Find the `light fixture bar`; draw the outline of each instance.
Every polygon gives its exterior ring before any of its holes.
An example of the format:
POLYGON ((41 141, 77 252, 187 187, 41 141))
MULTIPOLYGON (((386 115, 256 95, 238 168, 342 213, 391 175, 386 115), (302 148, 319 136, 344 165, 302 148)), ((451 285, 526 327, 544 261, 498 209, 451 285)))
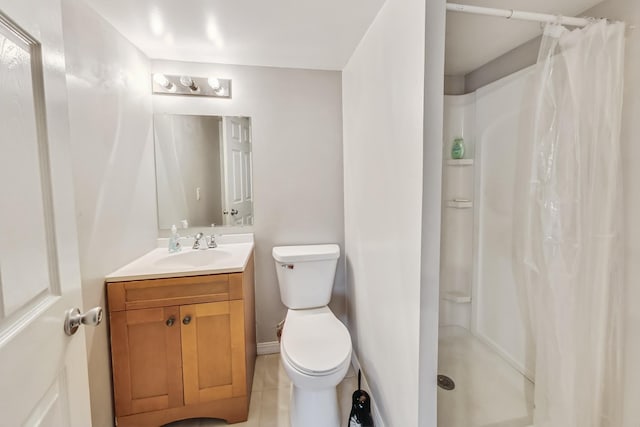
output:
POLYGON ((200 96, 222 98, 231 98, 231 79, 226 79, 214 77, 195 77, 184 75, 175 75, 156 73, 152 75, 152 94, 200 96))

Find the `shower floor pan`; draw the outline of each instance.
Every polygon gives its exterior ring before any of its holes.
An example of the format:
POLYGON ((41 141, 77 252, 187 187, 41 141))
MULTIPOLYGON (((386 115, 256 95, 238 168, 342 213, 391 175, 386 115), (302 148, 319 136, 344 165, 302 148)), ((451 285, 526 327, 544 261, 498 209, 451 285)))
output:
POLYGON ((451 377, 455 382, 455 389, 450 391, 438 388, 438 427, 529 427, 532 423, 533 401, 534 386, 532 382, 515 369, 490 348, 475 337, 465 328, 454 326, 440 327, 439 346, 439 364, 438 373, 451 377))

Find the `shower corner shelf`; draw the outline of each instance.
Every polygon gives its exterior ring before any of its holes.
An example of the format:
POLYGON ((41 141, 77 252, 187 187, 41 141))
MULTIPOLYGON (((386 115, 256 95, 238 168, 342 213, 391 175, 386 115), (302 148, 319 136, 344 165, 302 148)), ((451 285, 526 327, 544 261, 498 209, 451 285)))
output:
POLYGON ((465 209, 472 208, 474 203, 470 200, 466 199, 454 199, 452 200, 447 200, 446 203, 447 207, 459 209, 465 209))
POLYGON ((471 296, 462 292, 458 291, 448 291, 443 293, 442 298, 445 300, 450 301, 456 303, 470 303, 471 301, 471 296))
POLYGON ((446 163, 450 166, 470 166, 474 164, 474 160, 472 159, 448 159, 446 163))

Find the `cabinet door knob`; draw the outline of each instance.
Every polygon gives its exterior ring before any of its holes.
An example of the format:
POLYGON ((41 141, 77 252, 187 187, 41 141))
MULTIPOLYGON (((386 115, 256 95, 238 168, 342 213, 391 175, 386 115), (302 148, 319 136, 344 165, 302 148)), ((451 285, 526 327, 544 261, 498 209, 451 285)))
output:
POLYGON ((191 316, 188 315, 184 317, 183 322, 184 325, 188 325, 191 321, 191 316))
POLYGON ((173 326, 175 321, 175 317, 173 316, 171 316, 168 320, 167 318, 166 325, 169 327, 173 326))

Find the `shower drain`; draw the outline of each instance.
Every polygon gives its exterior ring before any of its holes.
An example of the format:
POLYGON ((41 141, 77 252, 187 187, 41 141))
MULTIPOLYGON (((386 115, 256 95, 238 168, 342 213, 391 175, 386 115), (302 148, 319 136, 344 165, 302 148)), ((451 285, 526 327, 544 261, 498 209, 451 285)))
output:
POLYGON ((437 383, 439 387, 445 390, 451 390, 455 389, 455 384, 453 380, 449 377, 445 375, 438 375, 437 378, 437 383))

